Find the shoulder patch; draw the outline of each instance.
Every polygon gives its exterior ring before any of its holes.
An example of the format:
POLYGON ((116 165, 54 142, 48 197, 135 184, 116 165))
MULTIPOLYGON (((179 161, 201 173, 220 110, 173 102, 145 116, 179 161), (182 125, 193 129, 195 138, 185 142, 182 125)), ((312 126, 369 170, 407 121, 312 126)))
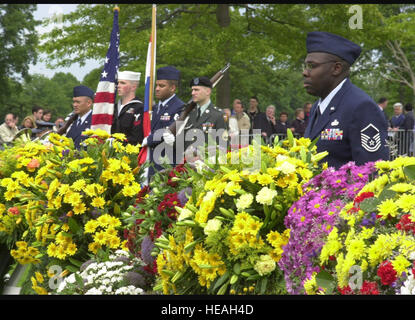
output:
POLYGON ((366 151, 371 152, 375 152, 380 148, 381 144, 380 133, 378 129, 371 123, 363 129, 361 131, 361 145, 366 151))

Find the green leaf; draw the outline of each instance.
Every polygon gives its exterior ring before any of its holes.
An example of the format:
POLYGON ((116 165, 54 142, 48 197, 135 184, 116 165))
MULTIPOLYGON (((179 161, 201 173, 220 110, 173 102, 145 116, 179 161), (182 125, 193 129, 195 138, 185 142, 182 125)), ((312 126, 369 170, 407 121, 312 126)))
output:
POLYGON ((377 210, 377 207, 380 203, 379 199, 374 197, 370 198, 368 198, 363 200, 360 204, 360 207, 363 211, 368 212, 372 212, 377 210))
POLYGON ((72 265, 68 265, 64 268, 66 269, 73 273, 76 273, 78 270, 79 269, 72 265))
POLYGON ((230 274, 230 272, 228 271, 226 272, 219 278, 218 279, 212 289, 213 292, 217 291, 215 290, 217 289, 229 278, 230 274))
POLYGON ((260 294, 264 294, 266 290, 268 282, 268 278, 263 278, 260 282, 260 294))
POLYGON ((69 261, 74 265, 79 268, 83 263, 80 261, 76 259, 69 257, 69 261))
POLYGON ((75 219, 71 217, 71 218, 68 219, 68 223, 70 230, 74 233, 78 233, 80 230, 80 228, 78 224, 75 219))
POLYGON ((75 273, 75 277, 76 281, 81 289, 84 287, 84 282, 82 277, 77 273, 75 273))
POLYGON ((392 199, 395 198, 396 194, 396 192, 385 187, 378 197, 379 203, 380 203, 388 199, 392 199))
POLYGON ((407 166, 403 168, 403 171, 405 175, 408 179, 412 181, 413 180, 415 180, 415 165, 409 165, 411 166, 407 166))
POLYGON ((327 294, 331 294, 335 288, 336 286, 336 282, 332 275, 326 271, 324 270, 322 270, 316 275, 315 280, 316 278, 316 283, 318 287, 324 288, 327 294))

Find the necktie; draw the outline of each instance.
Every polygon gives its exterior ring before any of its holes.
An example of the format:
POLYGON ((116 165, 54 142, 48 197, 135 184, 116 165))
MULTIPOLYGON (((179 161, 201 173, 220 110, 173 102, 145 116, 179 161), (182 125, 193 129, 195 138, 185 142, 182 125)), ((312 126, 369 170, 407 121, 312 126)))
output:
POLYGON ((196 120, 199 120, 201 113, 201 109, 200 106, 197 110, 197 116, 196 120))
POLYGON ((77 122, 77 125, 75 126, 79 127, 81 124, 81 119, 79 118, 77 122))

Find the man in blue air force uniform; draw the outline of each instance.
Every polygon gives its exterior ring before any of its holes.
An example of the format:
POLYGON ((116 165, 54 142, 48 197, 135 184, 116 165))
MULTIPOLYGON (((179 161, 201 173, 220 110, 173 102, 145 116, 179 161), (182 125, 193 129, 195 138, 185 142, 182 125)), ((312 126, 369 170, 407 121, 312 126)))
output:
MULTIPOLYGON (((160 102, 154 107, 151 122, 151 134, 143 140, 142 146, 148 145, 150 153, 150 160, 154 167, 150 165, 149 172, 149 179, 154 175, 155 169, 158 171, 164 168, 160 165, 161 161, 160 157, 166 156, 165 150, 162 150, 160 156, 155 159, 154 156, 154 150, 160 143, 164 143, 162 135, 164 132, 165 128, 169 127, 179 116, 183 108, 184 103, 175 93, 178 87, 180 78, 180 71, 172 66, 168 66, 157 69, 156 73, 156 79, 155 96, 160 102), (154 134, 159 130, 157 134, 154 134)), ((165 145, 165 148, 171 148, 173 152, 172 157, 168 162, 170 165, 175 166, 175 154, 174 149, 170 146, 165 145)))
POLYGON ((82 85, 74 87, 73 92, 73 111, 77 116, 68 130, 65 136, 73 139, 75 148, 80 149, 80 143, 89 136, 83 135, 82 136, 82 132, 90 128, 91 124, 92 116, 92 109, 94 97, 94 91, 87 87, 82 85))
POLYGON ((348 78, 351 66, 361 53, 361 48, 356 44, 340 36, 325 32, 310 32, 307 36, 306 44, 307 48, 307 54, 303 73, 304 87, 308 93, 320 98, 312 107, 308 124, 304 136, 313 140, 318 136, 317 148, 318 152, 328 151, 328 155, 321 162, 327 162, 329 166, 337 168, 350 161, 355 161, 358 166, 368 162, 383 159, 388 160, 388 149, 386 145, 387 129, 382 113, 377 105, 364 91, 352 84, 348 78))

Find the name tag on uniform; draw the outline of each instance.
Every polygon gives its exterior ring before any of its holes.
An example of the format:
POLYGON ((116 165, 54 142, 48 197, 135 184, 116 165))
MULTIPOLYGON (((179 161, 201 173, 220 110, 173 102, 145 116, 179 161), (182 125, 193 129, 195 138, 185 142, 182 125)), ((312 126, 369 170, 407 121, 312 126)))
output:
POLYGON ((343 138, 343 130, 330 128, 332 129, 326 129, 321 132, 321 134, 320 139, 323 140, 331 140, 329 141, 336 140, 342 140, 343 138))

